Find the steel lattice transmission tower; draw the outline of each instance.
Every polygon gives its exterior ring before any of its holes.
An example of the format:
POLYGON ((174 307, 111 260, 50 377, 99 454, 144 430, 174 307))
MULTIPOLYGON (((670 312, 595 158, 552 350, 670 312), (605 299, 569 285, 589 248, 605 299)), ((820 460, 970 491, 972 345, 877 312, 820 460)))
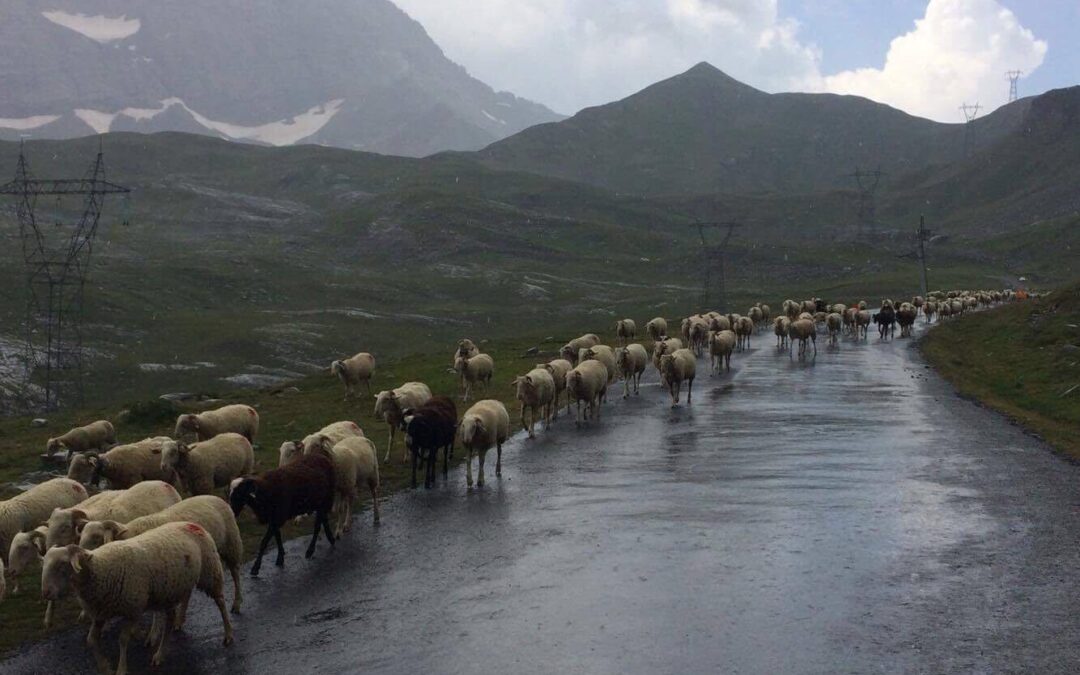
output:
POLYGON ((741 223, 733 221, 701 221, 690 224, 697 229, 701 240, 703 284, 699 307, 700 311, 722 310, 726 308, 726 276, 725 261, 728 247, 736 229, 742 227, 741 223), (706 232, 709 228, 724 232, 722 240, 717 244, 709 244, 706 232), (714 298, 717 304, 713 305, 714 298))
POLYGON ((858 191, 857 202, 858 235, 861 237, 865 231, 873 231, 876 224, 876 195, 882 180, 887 174, 883 173, 880 168, 870 171, 865 171, 857 166, 854 172, 847 177, 854 179, 856 187, 858 191))
POLYGON ((1019 70, 1006 71, 1006 77, 1010 84, 1009 96, 1008 100, 1010 103, 1018 100, 1018 82, 1023 74, 1023 72, 1019 70))
POLYGON ((24 368, 26 375, 22 396, 29 410, 55 410, 63 404, 78 404, 82 398, 83 355, 81 326, 84 290, 93 245, 106 195, 129 193, 129 189, 106 180, 100 144, 96 159, 82 179, 37 179, 32 176, 24 149, 21 147, 14 181, 0 186, 0 194, 14 199, 25 267, 27 291, 24 368), (40 222, 36 212, 38 197, 55 196, 59 203, 64 197, 83 197, 81 215, 74 224, 40 222))
POLYGON ((979 103, 971 104, 964 103, 960 108, 964 116, 965 122, 964 151, 964 157, 971 157, 976 147, 975 120, 982 107, 979 103))

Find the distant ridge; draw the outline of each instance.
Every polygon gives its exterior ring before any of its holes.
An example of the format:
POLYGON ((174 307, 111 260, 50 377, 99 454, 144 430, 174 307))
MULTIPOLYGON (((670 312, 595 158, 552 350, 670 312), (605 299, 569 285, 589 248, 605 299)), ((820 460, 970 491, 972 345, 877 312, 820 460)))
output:
MULTIPOLYGON (((700 63, 688 71, 655 84, 623 100, 585 110, 564 121, 540 125, 493 144, 478 153, 489 166, 526 171, 583 182, 623 192, 647 195, 722 192, 810 192, 851 186, 845 176, 857 167, 880 168, 893 175, 959 159, 963 148, 963 126, 935 123, 859 97, 800 93, 769 94, 737 81, 708 63, 700 63)), ((1024 99, 978 121, 980 140, 989 145, 1017 126, 1030 102, 1024 99)))

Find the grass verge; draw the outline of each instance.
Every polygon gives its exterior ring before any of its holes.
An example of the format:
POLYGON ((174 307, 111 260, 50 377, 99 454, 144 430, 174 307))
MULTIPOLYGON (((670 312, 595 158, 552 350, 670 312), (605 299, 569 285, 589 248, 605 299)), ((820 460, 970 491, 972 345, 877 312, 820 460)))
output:
MULTIPOLYGON (((327 373, 273 388, 224 394, 215 406, 235 402, 247 402, 260 410, 261 426, 256 453, 257 471, 277 466, 279 445, 286 440, 300 438, 330 422, 344 419, 356 421, 376 444, 381 461, 388 439, 386 424, 377 423, 373 415, 374 397, 361 396, 351 401, 344 401, 342 385, 327 373)), ((43 470, 39 456, 49 436, 56 435, 71 426, 102 418, 113 420, 122 443, 153 435, 171 435, 178 408, 155 401, 122 406, 130 413, 120 416, 120 407, 51 415, 45 428, 32 428, 29 418, 7 418, 0 420, 0 483, 6 486, 1 496, 8 497, 16 492, 14 485, 36 478, 35 473, 43 470)), ((9 595, 0 605, 0 657, 24 644, 76 626, 77 603, 72 599, 61 604, 51 630, 41 627, 45 604, 40 598, 40 571, 38 567, 23 574, 19 596, 9 595)), ((516 401, 509 383, 515 375, 527 372, 534 364, 548 359, 546 353, 556 351, 561 344, 545 343, 541 339, 519 338, 480 345, 481 349, 495 358, 496 374, 489 392, 479 391, 479 397, 501 399, 511 413, 512 423, 517 424, 516 401), (546 354, 526 356, 525 351, 536 346, 546 354)), ((452 347, 446 353, 413 355, 379 364, 372 385, 373 393, 413 380, 426 382, 436 394, 454 396, 461 415, 470 404, 461 403, 455 375, 449 371, 452 347)), ((383 497, 410 486, 410 467, 402 463, 403 441, 399 435, 389 462, 380 464, 381 492, 383 497)), ((263 530, 248 511, 239 520, 248 560, 254 558, 263 530)), ((371 527, 370 506, 364 498, 361 511, 354 516, 354 528, 371 527)), ((288 526, 286 534, 289 538, 310 535, 310 523, 288 526)), ((383 519, 394 519, 394 513, 384 511, 383 519)), ((455 454, 455 463, 462 462, 461 452, 455 454)), ((227 583, 227 594, 231 594, 231 581, 227 583)), ((272 565, 272 549, 267 555, 272 565)))
POLYGON ((1080 461, 1080 327, 1080 286, 1078 282, 1038 300, 1011 304, 944 323, 928 333, 920 346, 928 361, 965 396, 971 397, 1008 416, 1046 440, 1069 457, 1080 461))

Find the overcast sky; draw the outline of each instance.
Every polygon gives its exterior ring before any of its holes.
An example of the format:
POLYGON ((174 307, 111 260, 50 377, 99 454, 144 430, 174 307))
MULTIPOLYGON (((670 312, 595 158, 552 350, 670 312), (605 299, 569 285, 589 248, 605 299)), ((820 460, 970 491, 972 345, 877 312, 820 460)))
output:
POLYGON ((977 101, 988 111, 1007 101, 1006 70, 1024 70, 1021 92, 1029 94, 1077 83, 1080 72, 1080 0, 394 0, 421 23, 450 57, 496 89, 505 89, 568 114, 585 107, 616 100, 705 60, 740 80, 767 91, 825 91, 863 95, 924 117, 955 123, 960 103, 977 101))

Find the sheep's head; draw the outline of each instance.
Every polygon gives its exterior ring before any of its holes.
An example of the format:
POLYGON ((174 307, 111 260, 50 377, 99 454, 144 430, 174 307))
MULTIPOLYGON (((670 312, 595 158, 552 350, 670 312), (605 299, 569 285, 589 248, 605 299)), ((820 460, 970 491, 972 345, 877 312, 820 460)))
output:
POLYGON ((96 485, 100 483, 103 474, 108 468, 109 463, 107 459, 94 453, 87 453, 87 460, 92 470, 88 484, 96 485))
POLYGON ((243 510, 245 506, 249 506, 254 510, 256 509, 258 485, 256 481, 250 477, 242 477, 234 479, 230 484, 229 493, 229 502, 235 518, 239 516, 243 510))
POLYGON ((474 415, 467 415, 461 422, 459 432, 463 443, 467 444, 471 444, 476 438, 484 433, 484 424, 482 419, 474 415))
POLYGON ((67 477, 84 484, 90 483, 94 470, 86 454, 77 454, 72 456, 69 462, 67 477))
POLYGON ((113 541, 120 538, 120 534, 124 527, 117 522, 111 521, 90 521, 83 527, 79 541, 79 546, 87 550, 93 550, 113 541))
POLYGON ((50 601, 61 600, 69 594, 73 577, 87 567, 91 554, 75 544, 48 548, 44 556, 42 567, 41 594, 43 599, 50 601))
POLYGON ((9 578, 14 578, 38 561, 46 553, 45 540, 45 534, 38 530, 32 530, 28 532, 19 532, 13 537, 8 555, 8 567, 5 573, 9 578))
POLYGON ((160 468, 164 472, 169 472, 181 468, 186 465, 190 449, 188 445, 181 441, 167 440, 160 447, 152 449, 151 454, 161 454, 160 468))
POLYGON ((336 360, 331 363, 330 368, 331 375, 340 376, 344 370, 344 366, 341 360, 336 360))
POLYGON ((198 433, 200 427, 197 415, 191 414, 182 414, 178 416, 174 432, 175 437, 180 438, 185 432, 198 433))
POLYGON ((284 441, 279 450, 279 467, 284 466, 302 455, 302 450, 303 442, 300 440, 284 441))
POLYGON ((52 454, 61 450, 64 446, 60 439, 54 438, 49 438, 46 445, 46 454, 52 454))
POLYGON ((55 546, 65 546, 76 542, 83 526, 88 520, 87 514, 79 508, 65 509, 56 508, 49 517, 46 535, 46 548, 49 549, 55 546))

